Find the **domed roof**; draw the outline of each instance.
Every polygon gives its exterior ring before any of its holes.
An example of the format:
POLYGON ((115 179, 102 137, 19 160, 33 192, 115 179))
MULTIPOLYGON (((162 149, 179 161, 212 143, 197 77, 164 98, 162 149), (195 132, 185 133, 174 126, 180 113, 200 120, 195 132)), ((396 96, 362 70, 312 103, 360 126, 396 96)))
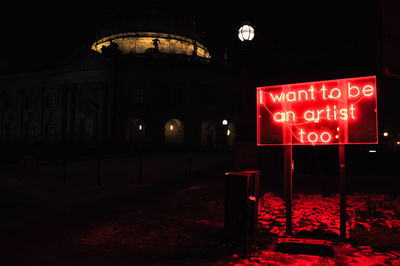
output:
POLYGON ((188 37, 199 42, 203 42, 202 35, 196 27, 195 17, 187 13, 185 9, 175 7, 172 5, 148 4, 144 3, 136 5, 134 8, 128 8, 124 9, 123 7, 110 11, 107 20, 99 31, 99 38, 122 32, 141 32, 145 31, 154 32, 169 33, 188 37))
POLYGON ((104 47, 109 46, 112 42, 117 44, 122 54, 138 54, 152 52, 156 51, 160 53, 173 54, 194 55, 208 59, 211 58, 208 49, 204 46, 202 35, 196 27, 194 16, 189 16, 180 9, 176 9, 172 6, 165 7, 159 5, 141 4, 132 9, 120 9, 112 12, 104 25, 99 31, 97 40, 92 44, 92 49, 98 52, 104 47))

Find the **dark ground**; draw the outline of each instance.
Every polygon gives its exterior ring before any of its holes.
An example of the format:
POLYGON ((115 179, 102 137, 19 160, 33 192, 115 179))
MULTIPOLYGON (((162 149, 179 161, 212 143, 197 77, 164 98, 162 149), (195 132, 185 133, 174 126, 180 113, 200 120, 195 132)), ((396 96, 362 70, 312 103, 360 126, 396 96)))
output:
POLYGON ((213 175, 203 176, 166 185, 150 186, 133 186, 111 192, 101 188, 97 190, 105 196, 80 202, 56 204, 50 202, 31 204, 31 216, 21 212, 21 217, 7 224, 2 224, 2 265, 143 265, 166 264, 203 264, 220 260, 227 256, 222 244, 223 222, 223 188, 217 180, 223 173, 214 171, 213 175))
MULTIPOLYGON (((335 256, 331 258, 307 255, 292 255, 273 251, 273 241, 282 235, 284 220, 282 216, 284 209, 279 197, 281 185, 279 177, 264 179, 261 190, 265 194, 260 215, 260 233, 249 257, 243 258, 229 252, 223 237, 223 181, 224 173, 230 170, 230 166, 226 165, 187 174, 177 174, 170 182, 147 185, 128 184, 122 185, 111 184, 99 186, 94 184, 84 186, 59 184, 57 193, 50 193, 48 188, 41 190, 16 175, 17 171, 3 172, 3 178, 8 180, 9 191, 18 186, 20 195, 27 195, 23 201, 11 200, 3 195, 1 232, 0 265, 224 265, 228 264, 257 265, 292 265, 298 263, 302 265, 320 264, 331 265, 339 264, 370 265, 400 265, 400 254, 397 248, 380 249, 367 242, 353 242, 343 244, 336 240, 337 222, 323 228, 332 230, 332 235, 321 235, 335 240, 335 256)), ((337 181, 336 177, 295 176, 294 189, 297 194, 294 213, 300 216, 313 217, 313 213, 328 212, 326 205, 333 209, 331 217, 338 218, 334 205, 336 196, 334 190, 337 181), (314 199, 309 191, 314 191, 314 199)), ((361 196, 355 195, 356 201, 364 202, 365 194, 382 193, 388 196, 393 204, 384 208, 386 220, 390 217, 394 227, 388 232, 399 233, 400 208, 396 205, 399 197, 392 190, 400 184, 397 179, 387 177, 349 178, 349 188, 360 188, 361 196)), ((315 234, 320 227, 313 226, 320 223, 310 218, 305 222, 298 218, 294 224, 299 229, 312 225, 311 231, 315 234)), ((362 222, 376 223, 375 220, 365 218, 362 222)), ((369 205, 378 210, 378 205, 369 205)), ((364 235, 369 233, 361 230, 364 235)))

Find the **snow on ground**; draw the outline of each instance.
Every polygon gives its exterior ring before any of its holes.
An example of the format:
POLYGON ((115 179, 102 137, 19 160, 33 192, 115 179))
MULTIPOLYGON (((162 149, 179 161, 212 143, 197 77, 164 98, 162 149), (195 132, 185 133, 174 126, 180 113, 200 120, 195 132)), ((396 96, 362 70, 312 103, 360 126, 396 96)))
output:
MULTIPOLYGON (((198 195, 190 200, 186 196, 193 193, 205 192, 204 187, 199 186, 191 188, 175 196, 186 203, 184 209, 188 208, 184 219, 178 215, 172 215, 171 209, 165 208, 154 213, 132 213, 124 218, 104 225, 80 237, 80 245, 88 247, 98 247, 111 245, 115 249, 119 250, 124 247, 131 247, 144 253, 157 251, 158 256, 168 259, 160 264, 171 265, 171 261, 180 265, 364 265, 400 265, 400 244, 398 235, 400 231, 399 223, 400 219, 400 198, 391 198, 386 195, 375 195, 361 194, 349 195, 347 199, 349 220, 348 227, 349 243, 342 243, 338 242, 339 226, 339 195, 333 195, 326 197, 320 195, 296 194, 293 216, 293 225, 295 236, 329 239, 333 240, 335 256, 331 257, 297 254, 288 254, 274 251, 274 240, 285 235, 285 214, 284 203, 281 198, 271 193, 267 193, 260 202, 259 215, 259 233, 253 247, 253 252, 248 257, 244 258, 237 255, 221 255, 221 242, 208 236, 210 228, 221 228, 220 220, 215 218, 217 213, 221 212, 223 207, 222 202, 218 201, 206 201, 202 208, 215 212, 210 216, 192 217, 188 212, 191 200, 198 200, 198 195), (217 253, 216 257, 210 258, 213 250, 217 253), (386 230, 392 234, 380 234, 386 230), (142 230, 137 230, 140 224, 142 230), (383 241, 373 241, 381 238, 383 241)), ((178 206, 170 206, 176 211, 178 206)))
MULTIPOLYGON (((285 210, 283 200, 276 194, 269 192, 262 197, 259 208, 259 230, 251 254, 245 258, 230 254, 223 238, 223 218, 224 206, 223 171, 212 174, 193 176, 184 182, 174 182, 157 186, 131 187, 126 176, 125 183, 115 187, 106 182, 107 174, 102 175, 104 186, 96 186, 95 174, 86 176, 86 183, 93 186, 79 186, 72 180, 79 180, 78 169, 94 170, 88 166, 69 165, 67 184, 63 184, 60 169, 39 169, 36 178, 12 172, 2 179, 3 222, 0 226, 3 243, 0 247, 6 256, 0 259, 8 261, 0 265, 275 265, 400 265, 400 197, 389 194, 351 194, 347 196, 348 230, 349 243, 338 242, 339 226, 339 195, 294 194, 293 225, 295 236, 333 240, 335 255, 331 257, 284 253, 273 251, 276 238, 285 236, 285 210)), ((114 168, 118 176, 119 165, 107 161, 102 167, 111 173, 114 168)), ((135 162, 127 161, 126 169, 135 162)), ((150 172, 145 169, 144 181, 150 172)), ((129 173, 133 175, 137 169, 133 169, 129 173)))
MULTIPOLYGON (((378 248, 393 248, 400 247, 400 196, 395 198, 385 194, 353 194, 347 196, 347 236, 353 241, 366 242, 378 248), (376 241, 383 238, 382 241, 376 241)), ((293 223, 294 233, 301 235, 314 232, 320 232, 327 236, 334 238, 339 236, 339 210, 339 194, 335 194, 331 196, 325 197, 319 194, 296 194, 294 198, 293 217, 293 223)), ((283 200, 279 197, 271 193, 266 193, 260 202, 259 211, 259 224, 262 231, 281 236, 285 236, 285 208, 283 200)))
MULTIPOLYGON (((233 259, 228 265, 355 265, 400 265, 400 196, 395 197, 390 195, 370 194, 353 194, 347 196, 347 212, 348 216, 347 229, 348 243, 342 243, 338 242, 339 234, 339 195, 335 194, 327 197, 317 194, 296 194, 294 198, 293 217, 294 236, 327 239, 333 240, 335 257, 326 257, 296 254, 287 254, 273 251, 273 244, 263 248, 259 248, 246 259, 233 259)), ((265 238, 285 237, 285 209, 283 200, 272 193, 266 193, 259 203, 259 229, 265 238)))
POLYGON ((289 254, 277 252, 270 250, 264 250, 249 258, 232 261, 224 265, 295 265, 299 266, 316 265, 357 265, 361 266, 392 265, 400 265, 399 258, 399 253, 387 252, 372 252, 369 247, 348 248, 349 244, 340 248, 343 255, 335 255, 335 257, 324 257, 313 255, 289 254))

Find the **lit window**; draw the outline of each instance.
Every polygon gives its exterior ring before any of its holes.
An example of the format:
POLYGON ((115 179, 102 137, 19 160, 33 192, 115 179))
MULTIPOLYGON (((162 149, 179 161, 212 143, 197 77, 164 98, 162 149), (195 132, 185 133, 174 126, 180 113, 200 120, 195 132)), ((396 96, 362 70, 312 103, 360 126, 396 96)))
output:
POLYGON ((227 131, 227 136, 230 136, 230 132, 231 133, 229 129, 227 131))
POLYGON ((171 131, 175 128, 174 127, 173 125, 170 125, 170 129, 171 131))
POLYGON ((143 127, 140 123, 139 125, 139 129, 140 131, 144 128, 143 127))
POLYGON ((200 43, 196 42, 186 37, 170 34, 155 32, 124 32, 104 37, 98 40, 92 45, 92 49, 100 53, 101 53, 103 47, 109 47, 112 42, 118 45, 118 48, 122 54, 145 54, 154 51, 155 46, 153 41, 156 37, 160 41, 158 44, 158 49, 160 53, 173 54, 193 55, 194 50, 196 50, 196 55, 210 60, 211 57, 206 47, 200 43))
POLYGON ((369 150, 370 153, 376 153, 376 150, 369 150))

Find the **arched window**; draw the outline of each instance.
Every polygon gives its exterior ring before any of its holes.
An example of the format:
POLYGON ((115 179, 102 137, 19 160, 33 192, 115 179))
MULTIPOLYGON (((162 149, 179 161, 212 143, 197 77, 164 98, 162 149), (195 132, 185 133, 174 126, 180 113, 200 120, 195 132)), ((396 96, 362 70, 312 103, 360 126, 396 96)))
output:
POLYGON ((94 120, 90 117, 86 118, 82 117, 80 120, 80 133, 82 140, 86 141, 87 142, 93 141, 95 128, 94 127, 94 120))
POLYGON ((40 138, 39 129, 39 125, 35 123, 30 123, 27 127, 27 133, 28 143, 31 144, 35 144, 39 142, 40 138))
POLYGON ((11 124, 8 124, 6 128, 6 138, 8 142, 13 143, 15 142, 17 137, 16 134, 16 129, 15 125, 11 124))
POLYGON ((210 148, 214 148, 216 145, 216 128, 215 123, 213 123, 210 121, 204 121, 201 125, 201 146, 203 147, 210 148))
POLYGON ((165 123, 164 134, 165 143, 178 144, 183 144, 184 136, 184 130, 183 125, 181 121, 177 119, 171 119, 165 123))

